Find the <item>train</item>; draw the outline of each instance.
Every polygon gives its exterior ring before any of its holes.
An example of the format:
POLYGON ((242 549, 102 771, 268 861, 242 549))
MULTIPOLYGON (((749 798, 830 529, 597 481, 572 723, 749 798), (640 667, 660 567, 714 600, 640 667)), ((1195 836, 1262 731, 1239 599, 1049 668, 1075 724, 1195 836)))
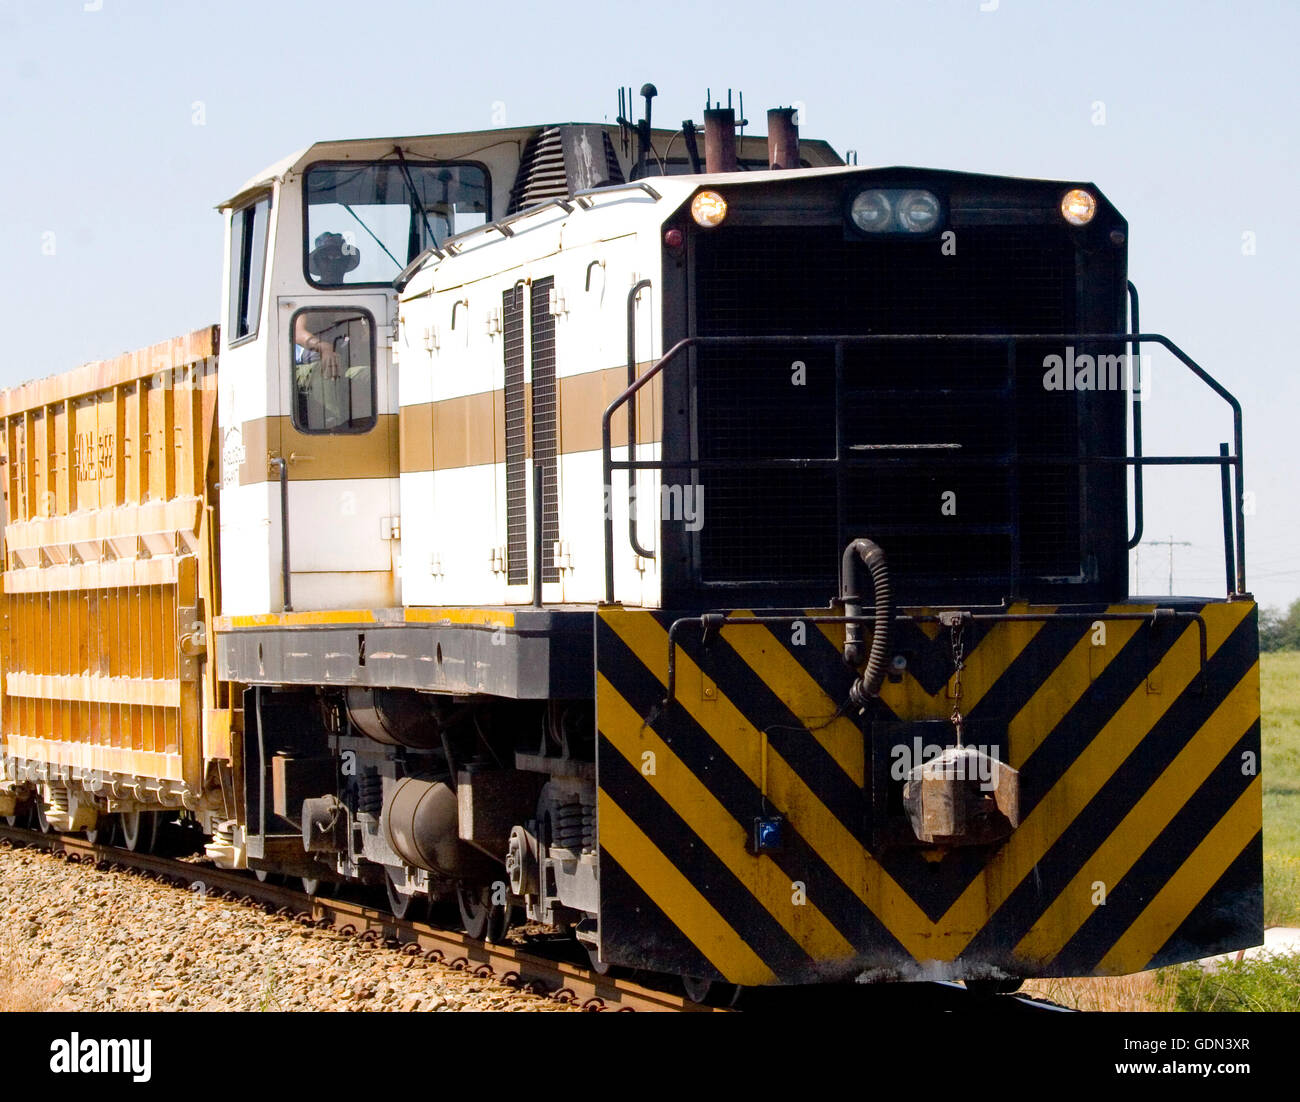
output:
POLYGON ((1263 934, 1257 611, 1245 581, 1241 405, 1172 339, 1138 328, 1138 294, 1127 273, 1128 222, 1093 182, 861 164, 800 133, 795 108, 769 110, 765 137, 720 104, 677 129, 652 127, 650 85, 638 120, 629 89, 617 121, 316 143, 269 166, 220 203, 225 232, 220 324, 0 394, 4 498, 0 814, 141 849, 183 823, 219 867, 384 890, 396 916, 428 906, 491 942, 525 922, 570 935, 595 966, 678 978, 697 999, 764 985, 945 979, 999 992, 1030 977, 1120 975, 1258 944, 1263 934), (1218 500, 1184 505, 1223 513, 1224 595, 1133 595, 1127 553, 1142 537, 1144 472, 1165 464, 1219 470, 1218 500), (1225 443, 1174 457, 1142 452, 1142 366, 1158 351, 1180 385, 1208 387, 1225 405, 1225 443))

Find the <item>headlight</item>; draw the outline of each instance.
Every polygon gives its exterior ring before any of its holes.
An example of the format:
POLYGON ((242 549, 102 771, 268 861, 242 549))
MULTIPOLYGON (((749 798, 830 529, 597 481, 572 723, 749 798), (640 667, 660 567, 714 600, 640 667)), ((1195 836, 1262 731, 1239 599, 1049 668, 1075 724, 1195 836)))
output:
POLYGON ((940 211, 938 198, 928 191, 917 190, 908 192, 899 200, 897 215, 900 225, 910 232, 924 233, 932 229, 938 224, 940 211))
POLYGON ((880 232, 890 230, 893 222, 893 210, 887 193, 879 190, 867 190, 861 192, 853 199, 850 210, 851 219, 858 228, 865 232, 880 232))
POLYGON ((1063 196, 1060 205, 1061 214, 1069 224, 1076 226, 1082 226, 1088 224, 1095 215, 1097 203, 1095 197, 1086 190, 1077 188, 1069 191, 1063 196))
POLYGON ((853 197, 849 206, 849 219, 859 231, 872 234, 885 232, 926 233, 939 226, 942 210, 938 197, 930 191, 919 189, 885 189, 869 188, 859 192, 853 197))
POLYGON ((700 191, 692 200, 690 208, 692 217, 698 225, 709 228, 718 226, 725 218, 728 209, 726 200, 718 193, 711 191, 700 191))

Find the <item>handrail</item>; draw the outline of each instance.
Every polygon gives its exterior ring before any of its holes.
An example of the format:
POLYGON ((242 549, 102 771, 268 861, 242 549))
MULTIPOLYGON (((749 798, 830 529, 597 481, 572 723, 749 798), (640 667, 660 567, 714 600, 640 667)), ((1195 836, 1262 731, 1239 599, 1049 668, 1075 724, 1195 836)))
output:
MULTIPOLYGON (((634 284, 627 297, 627 382, 629 386, 636 380, 637 372, 636 349, 636 312, 637 300, 641 290, 650 288, 653 282, 649 279, 642 279, 634 284)), ((646 550, 640 543, 638 536, 637 506, 633 489, 635 477, 629 473, 629 540, 635 553, 645 559, 654 559, 654 552, 646 550)), ((627 445, 629 459, 635 462, 637 457, 637 418, 635 393, 627 401, 628 424, 627 428, 628 440, 627 445)))
POLYGON ((584 210, 590 209, 594 205, 590 200, 596 196, 610 194, 624 190, 641 190, 648 194, 655 202, 662 198, 661 194, 644 180, 638 180, 623 183, 577 191, 570 197, 584 210))
MULTIPOLYGON (((1158 606, 1147 612, 1093 612, 1052 610, 1039 613, 981 612, 965 609, 956 613, 962 623, 1048 622, 1077 621, 1147 622, 1154 626, 1165 621, 1193 621, 1198 629, 1199 663, 1197 691, 1204 692, 1204 677, 1208 659, 1208 628, 1203 615, 1198 612, 1158 606)), ((670 626, 667 636, 668 644, 666 694, 660 706, 665 709, 675 699, 676 663, 679 629, 689 625, 700 625, 703 639, 727 627, 751 625, 786 626, 797 623, 823 625, 865 626, 874 628, 878 617, 873 613, 842 615, 832 613, 761 615, 751 614, 739 615, 723 612, 709 612, 699 616, 677 618, 670 626)), ((920 623, 949 624, 954 614, 950 612, 930 613, 899 612, 892 617, 891 623, 920 623)))
MULTIPOLYGON (((1024 466, 1070 464, 1125 464, 1139 469, 1148 465, 1215 465, 1232 468, 1236 501, 1231 525, 1225 523, 1225 534, 1231 530, 1235 535, 1235 587, 1229 586, 1230 595, 1245 593, 1242 409, 1239 401, 1181 348, 1161 333, 1124 333, 928 334, 699 336, 682 338, 608 405, 602 416, 602 453, 604 512, 605 603, 614 604, 614 577, 612 479, 614 469, 633 471, 681 467, 696 469, 737 466, 734 460, 612 460, 612 418, 619 408, 635 398, 636 394, 690 349, 753 345, 772 346, 834 347, 927 342, 937 344, 989 344, 1031 342, 1121 343, 1130 348, 1145 343, 1159 344, 1229 405, 1233 418, 1233 454, 1210 456, 1076 456, 1046 457, 1018 461, 1024 466)), ((790 459, 746 462, 753 466, 837 466, 841 460, 790 459)), ((851 466, 883 466, 924 462, 916 458, 896 459, 885 457, 844 460, 851 466)))
POLYGON ((584 212, 594 207, 593 198, 624 190, 642 190, 657 202, 663 195, 646 182, 638 181, 580 190, 567 197, 552 197, 490 222, 476 226, 445 239, 441 247, 429 246, 414 258, 393 280, 393 288, 400 293, 429 258, 435 255, 440 261, 447 255, 458 256, 463 242, 472 235, 485 233, 495 230, 505 237, 513 236, 512 223, 536 215, 551 207, 560 207, 566 214, 572 212, 575 205, 584 212))
POLYGON ((287 491, 288 473, 287 460, 282 457, 271 457, 268 464, 277 471, 280 490, 282 563, 283 611, 288 612, 292 611, 290 586, 291 582, 289 528, 288 501, 287 491))
MULTIPOLYGON (((1128 548, 1132 549, 1140 543, 1144 529, 1143 490, 1143 476, 1142 465, 1134 467, 1134 503, 1135 523, 1134 532, 1128 541, 1128 548)), ((1134 457, 1142 457, 1141 385, 1136 385, 1132 389, 1134 457)), ((1131 281, 1126 281, 1130 307, 1129 329, 1133 334, 1140 331, 1139 312, 1139 297, 1135 284, 1131 281)), ((1137 370, 1140 375, 1140 342, 1136 342, 1133 349, 1137 370)))

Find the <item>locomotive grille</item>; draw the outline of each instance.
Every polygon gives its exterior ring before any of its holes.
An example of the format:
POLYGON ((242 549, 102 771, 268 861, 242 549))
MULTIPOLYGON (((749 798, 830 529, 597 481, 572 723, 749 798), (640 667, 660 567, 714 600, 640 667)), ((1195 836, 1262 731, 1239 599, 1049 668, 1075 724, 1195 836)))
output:
POLYGON ((554 557, 554 544, 559 539, 558 510, 555 318, 550 309, 550 293, 554 286, 554 277, 547 277, 533 282, 531 289, 532 430, 533 458, 542 467, 542 532, 543 582, 556 582, 561 579, 554 557))
MULTIPOLYGON (((885 547, 903 596, 922 600, 955 581, 1074 577, 1081 573, 1079 470, 1031 466, 1035 456, 1079 454, 1078 412, 1072 395, 1044 391, 1042 362, 1051 345, 1019 344, 1014 371, 1005 344, 913 343, 844 346, 842 435, 850 462, 889 458, 889 466, 855 466, 844 475, 844 532, 837 531, 837 477, 833 468, 746 468, 744 459, 834 459, 836 419, 834 352, 828 345, 797 350, 737 346, 697 350, 697 441, 702 458, 738 460, 738 468, 704 470, 706 521, 698 537, 702 583, 810 583, 833 586, 840 548, 851 536, 868 535, 885 547), (940 512, 949 491, 956 514, 940 512), (801 385, 794 385, 797 357, 803 364, 801 385)), ((700 336, 1071 332, 1075 326, 1075 254, 1067 234, 1045 227, 975 227, 962 229, 956 255, 943 255, 936 241, 846 240, 840 227, 724 227, 694 237, 695 331, 700 336)))
POLYGON ((503 292, 503 331, 507 532, 507 583, 513 585, 525 584, 528 580, 527 497, 528 479, 525 438, 527 417, 525 383, 524 339, 524 296, 519 286, 503 292))

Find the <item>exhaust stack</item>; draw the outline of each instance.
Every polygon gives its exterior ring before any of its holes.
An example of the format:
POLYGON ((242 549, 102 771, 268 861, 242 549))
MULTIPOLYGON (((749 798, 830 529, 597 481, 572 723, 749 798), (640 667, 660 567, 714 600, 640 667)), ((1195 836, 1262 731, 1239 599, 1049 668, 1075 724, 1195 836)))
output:
POLYGON ((800 165, 798 128, 795 122, 796 109, 792 108, 775 108, 767 111, 768 135, 768 157, 770 169, 797 169, 800 165))
POLYGON ((721 173, 737 171, 738 167, 735 143, 735 111, 731 107, 706 109, 704 113, 706 173, 721 173))

